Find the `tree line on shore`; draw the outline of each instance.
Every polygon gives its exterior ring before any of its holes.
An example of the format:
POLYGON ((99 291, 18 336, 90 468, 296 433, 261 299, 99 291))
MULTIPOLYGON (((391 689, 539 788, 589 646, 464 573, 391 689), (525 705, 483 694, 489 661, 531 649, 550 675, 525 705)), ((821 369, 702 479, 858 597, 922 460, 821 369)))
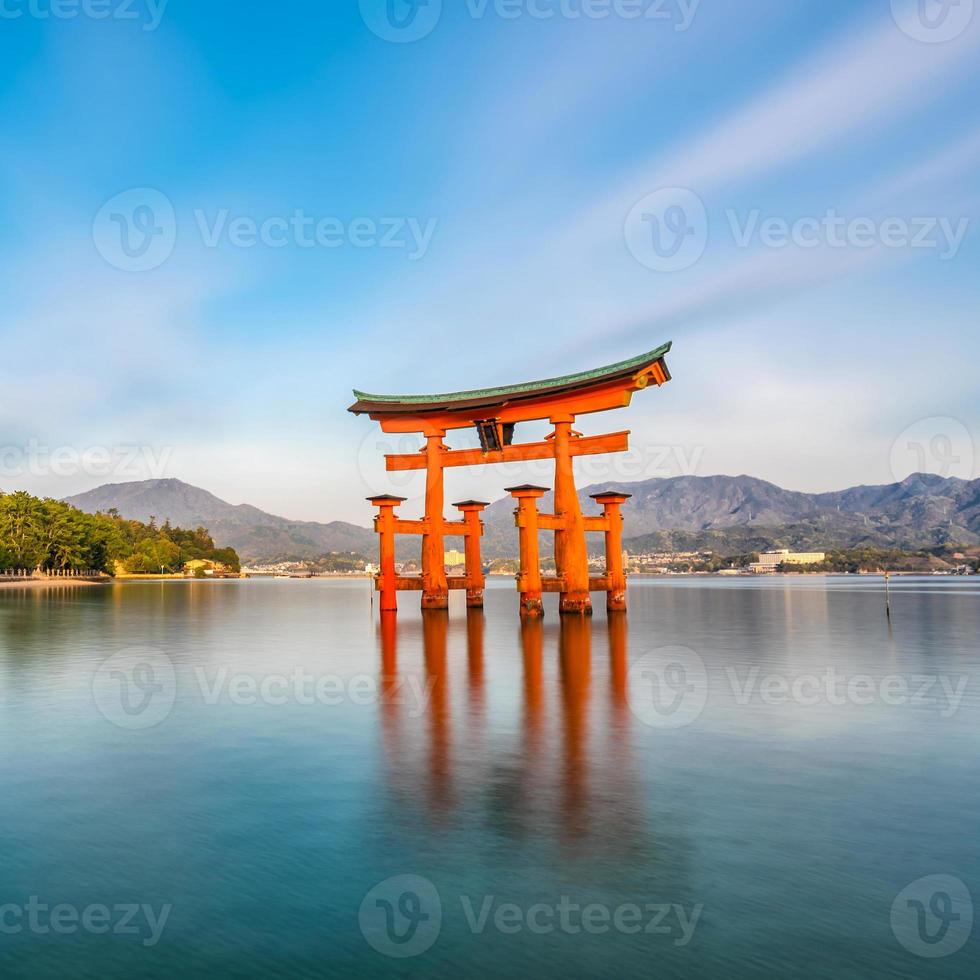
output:
POLYGON ((158 527, 154 518, 148 523, 124 519, 115 510, 91 515, 58 500, 37 498, 25 492, 0 493, 0 571, 19 570, 54 572, 87 570, 114 574, 118 562, 129 573, 180 573, 188 561, 203 559, 224 566, 230 571, 239 571, 240 565, 237 553, 232 548, 217 548, 206 528, 188 530, 171 526, 169 521, 158 527))

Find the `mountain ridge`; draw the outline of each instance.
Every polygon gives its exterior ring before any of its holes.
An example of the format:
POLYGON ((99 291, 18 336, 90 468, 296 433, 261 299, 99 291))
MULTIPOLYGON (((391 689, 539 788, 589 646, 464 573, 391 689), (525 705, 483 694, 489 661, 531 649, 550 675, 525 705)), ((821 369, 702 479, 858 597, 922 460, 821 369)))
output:
MULTIPOLYGON (((588 495, 609 488, 634 495, 624 510, 624 541, 629 551, 706 549, 733 555, 775 546, 818 550, 861 546, 894 547, 912 550, 956 544, 967 546, 980 544, 980 481, 916 473, 897 483, 864 485, 816 494, 786 490, 770 482, 743 474, 739 476, 686 476, 594 485, 578 491, 585 512, 598 509, 588 495)), ((104 485, 65 501, 88 512, 118 510, 123 517, 146 521, 152 516, 185 527, 207 526, 219 547, 234 547, 247 561, 266 561, 285 557, 312 558, 335 551, 373 555, 377 544, 372 529, 345 522, 296 521, 268 513, 248 504, 233 505, 202 489, 172 478, 104 485)), ((496 500, 485 512, 484 554, 488 557, 513 556, 517 549, 511 497, 496 500)), ((418 540, 405 539, 399 554, 417 554, 418 540)), ((553 503, 548 493, 539 509, 548 511, 553 503)), ((589 536, 594 550, 601 550, 600 538, 589 536)))
POLYGON ((66 498, 65 502, 88 512, 105 511, 115 508, 124 518, 147 521, 152 515, 160 523, 166 520, 183 527, 206 526, 216 541, 222 541, 222 547, 234 547, 243 558, 251 561, 290 557, 312 558, 326 553, 355 551, 362 553, 376 545, 373 530, 340 521, 326 522, 297 521, 271 514, 249 504, 231 504, 204 489, 171 478, 103 485, 85 493, 66 498))

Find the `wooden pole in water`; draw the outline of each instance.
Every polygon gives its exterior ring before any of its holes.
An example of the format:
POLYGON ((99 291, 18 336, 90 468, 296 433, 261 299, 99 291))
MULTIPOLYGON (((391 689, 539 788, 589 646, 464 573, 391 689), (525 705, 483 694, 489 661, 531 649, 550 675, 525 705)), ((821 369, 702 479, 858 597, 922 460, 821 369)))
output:
POLYGON ((490 504, 486 502, 470 500, 457 503, 453 505, 462 512, 466 529, 464 548, 465 548, 465 573, 467 581, 466 602, 468 608, 482 608, 484 604, 485 579, 482 568, 481 545, 480 541, 483 531, 480 514, 490 504))
POLYGON ((632 495, 614 492, 607 492, 591 495, 596 502, 603 506, 607 526, 605 536, 607 591, 607 611, 622 611, 626 609, 626 578, 623 560, 622 542, 623 519, 620 508, 632 495))
POLYGON ((381 594, 380 609, 381 613, 397 611, 397 586, 395 566, 395 507, 406 499, 389 495, 382 495, 367 499, 379 509, 375 521, 375 528, 379 536, 379 561, 380 569, 377 579, 377 587, 381 594))
POLYGON ((525 617, 539 617, 543 615, 542 590, 538 536, 537 501, 547 492, 546 488, 528 485, 505 489, 519 502, 515 520, 519 530, 520 571, 518 577, 518 586, 520 594, 520 616, 525 617))

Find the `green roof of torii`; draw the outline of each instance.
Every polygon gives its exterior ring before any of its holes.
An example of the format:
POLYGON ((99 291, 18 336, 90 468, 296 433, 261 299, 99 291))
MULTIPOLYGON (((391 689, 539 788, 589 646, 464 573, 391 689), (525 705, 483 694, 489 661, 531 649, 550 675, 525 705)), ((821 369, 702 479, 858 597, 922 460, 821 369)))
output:
POLYGON ((572 388, 626 374, 659 360, 671 351, 672 341, 656 349, 624 361, 583 372, 554 378, 506 386, 449 393, 425 395, 377 395, 354 390, 354 395, 359 401, 349 410, 356 413, 371 411, 376 405, 379 409, 386 405, 422 405, 467 403, 495 400, 558 389, 572 388))

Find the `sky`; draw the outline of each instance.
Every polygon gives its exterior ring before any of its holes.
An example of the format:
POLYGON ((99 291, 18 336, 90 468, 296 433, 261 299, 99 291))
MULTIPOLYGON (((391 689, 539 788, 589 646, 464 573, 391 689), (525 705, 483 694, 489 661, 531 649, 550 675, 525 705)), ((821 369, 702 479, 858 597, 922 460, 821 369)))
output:
MULTIPOLYGON (((383 436, 369 419, 348 414, 353 389, 405 393, 467 389, 565 374, 617 361, 673 340, 670 384, 638 393, 627 410, 579 419, 581 432, 633 431, 628 456, 579 461, 579 484, 685 475, 750 474, 798 491, 892 482, 920 469, 970 479, 980 475, 980 18, 973 0, 341 0, 276 5, 212 0, 0 0, 0 488, 61 497, 109 483, 169 476, 294 519, 370 521, 369 493, 398 492, 417 506, 421 478, 383 472, 382 453, 418 449, 419 438, 383 436)), ((498 499, 508 484, 551 479, 539 465, 450 472, 447 499, 498 499)), ((451 433, 451 446, 473 445, 472 433, 451 433)), ((546 427, 529 424, 518 438, 538 438, 546 427)))

